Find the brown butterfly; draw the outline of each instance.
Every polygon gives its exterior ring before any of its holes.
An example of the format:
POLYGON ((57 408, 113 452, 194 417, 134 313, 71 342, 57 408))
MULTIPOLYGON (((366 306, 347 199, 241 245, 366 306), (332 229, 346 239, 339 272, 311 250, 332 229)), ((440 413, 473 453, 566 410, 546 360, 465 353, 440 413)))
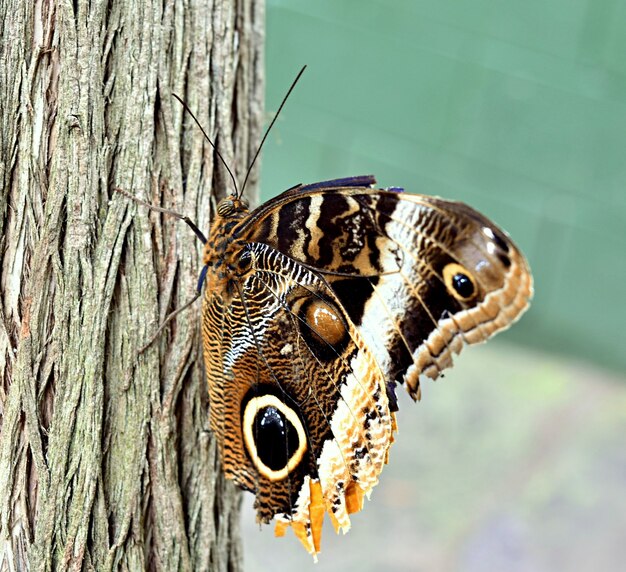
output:
MULTIPOLYGON (((464 204, 393 189, 376 189, 374 176, 360 176, 294 187, 250 212, 239 192, 219 202, 207 239, 187 217, 182 217, 204 243, 203 268, 202 338, 210 401, 210 424, 218 442, 224 473, 241 487, 254 493, 258 520, 266 523, 276 518, 276 532, 281 536, 289 525, 311 554, 319 552, 322 522, 326 512, 337 531, 350 529, 350 514, 361 509, 364 496, 369 495, 387 461, 396 425, 396 384, 402 384, 415 401, 420 398, 420 375, 436 379, 465 344, 477 343, 510 326, 525 311, 532 296, 532 279, 526 260, 507 235, 485 217, 464 204)), ((278 109, 278 114, 303 71, 303 67, 278 109)), ((236 187, 235 178, 216 148, 236 187)))
POLYGON ((414 400, 420 397, 420 375, 436 378, 465 344, 481 342, 510 325, 525 311, 532 295, 532 279, 526 260, 510 239, 487 218, 462 203, 374 187, 374 177, 364 176, 296 186, 250 212, 243 200, 234 195, 220 202, 202 255, 206 271, 202 309, 204 357, 211 404, 210 421, 218 442, 225 475, 256 495, 257 518, 264 523, 277 518, 277 535, 290 526, 311 554, 319 552, 322 521, 326 512, 337 531, 350 529, 350 513, 358 511, 376 483, 388 456, 395 426, 395 384, 402 383, 414 400))

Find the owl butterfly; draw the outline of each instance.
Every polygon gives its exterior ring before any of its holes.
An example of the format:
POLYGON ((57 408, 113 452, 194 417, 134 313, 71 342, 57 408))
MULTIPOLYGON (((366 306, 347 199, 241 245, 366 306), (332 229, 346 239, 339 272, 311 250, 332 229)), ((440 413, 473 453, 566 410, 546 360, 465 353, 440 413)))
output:
POLYGON ((389 189, 376 189, 374 177, 363 176, 294 187, 250 212, 237 195, 220 201, 203 254, 206 273, 202 311, 204 355, 210 398, 210 424, 217 438, 225 475, 256 495, 257 518, 264 523, 276 518, 276 533, 281 536, 289 525, 310 553, 319 552, 322 521, 327 512, 336 531, 350 529, 349 514, 361 509, 386 463, 396 427, 395 385, 401 383, 415 401, 420 398, 420 375, 436 379, 465 344, 479 343, 512 324, 527 307, 532 293, 531 275, 524 257, 504 232, 481 214, 461 203, 389 189))
MULTIPOLYGON (((420 376, 436 379, 465 344, 479 343, 514 323, 527 307, 532 294, 532 279, 526 260, 507 235, 485 217, 464 204, 393 189, 376 189, 374 177, 362 176, 296 186, 250 212, 239 192, 219 202, 208 239, 184 217, 204 243, 203 264, 202 340, 210 401, 210 425, 217 440, 225 476, 254 494, 258 520, 265 523, 275 518, 277 536, 291 527, 311 555, 320 551, 322 521, 327 513, 336 531, 350 529, 350 514, 360 510, 387 462, 396 426, 396 384, 402 384, 414 400, 420 399, 420 376)), ((301 74, 301 70, 280 107, 279 112, 301 74)))

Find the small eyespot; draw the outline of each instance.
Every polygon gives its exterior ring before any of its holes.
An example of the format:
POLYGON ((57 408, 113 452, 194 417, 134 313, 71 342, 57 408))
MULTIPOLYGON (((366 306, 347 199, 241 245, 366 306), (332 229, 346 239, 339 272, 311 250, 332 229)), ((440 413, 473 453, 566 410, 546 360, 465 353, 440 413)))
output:
POLYGON ((300 333, 307 344, 316 357, 322 361, 329 361, 335 359, 343 350, 350 339, 348 329, 339 309, 330 303, 313 297, 306 297, 296 300, 291 309, 298 316, 300 333))
POLYGON ((325 340, 328 344, 336 344, 340 342, 346 334, 346 329, 344 324, 337 312, 326 303, 319 301, 312 302, 303 307, 303 316, 309 326, 312 328, 313 332, 325 340))
POLYGON ((471 273, 464 267, 455 263, 448 263, 443 270, 443 276, 446 287, 451 294, 459 301, 466 302, 470 300, 477 294, 478 290, 476 283, 471 273))

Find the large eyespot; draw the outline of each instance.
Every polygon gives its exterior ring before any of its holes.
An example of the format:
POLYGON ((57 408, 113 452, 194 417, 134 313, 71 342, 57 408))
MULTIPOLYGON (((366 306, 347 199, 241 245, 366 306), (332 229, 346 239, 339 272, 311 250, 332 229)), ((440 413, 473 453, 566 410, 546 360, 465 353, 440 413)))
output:
POLYGON ((306 436, 302 423, 295 411, 274 395, 268 394, 251 398, 246 405, 243 414, 243 432, 245 445, 252 460, 259 473, 272 481, 278 481, 287 477, 298 465, 301 461, 307 448, 306 436))
POLYGON ((307 297, 296 300, 292 307, 292 311, 298 316, 300 332, 305 341, 318 358, 324 361, 336 359, 349 339, 347 326, 339 310, 330 303, 314 297, 307 297))
POLYGON ((466 302, 472 299, 477 294, 478 289, 474 278, 466 268, 456 263, 448 263, 443 270, 443 276, 446 287, 451 294, 458 300, 462 302, 466 302))

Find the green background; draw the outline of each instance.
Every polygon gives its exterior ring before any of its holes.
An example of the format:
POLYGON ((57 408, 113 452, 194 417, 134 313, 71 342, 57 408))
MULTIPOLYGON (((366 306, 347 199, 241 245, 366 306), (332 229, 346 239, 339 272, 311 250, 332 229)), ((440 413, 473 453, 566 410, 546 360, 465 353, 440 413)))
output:
POLYGON ((618 371, 626 372, 625 299, 626 283, 626 2, 609 0, 507 1, 391 0, 269 0, 267 12, 267 113, 271 117, 302 64, 309 66, 273 130, 263 154, 262 190, 264 200, 295 184, 372 172, 383 186, 403 186, 409 191, 463 200, 487 214, 510 233, 528 257, 535 277, 535 297, 531 310, 505 337, 549 351, 579 357, 618 371))
POLYGON ((399 432, 379 484, 346 537, 334 535, 327 518, 319 564, 315 565, 289 531, 285 539, 272 539, 272 526, 256 526, 251 495, 245 495, 244 546, 247 571, 388 572, 523 572, 623 570, 626 557, 626 347, 624 298, 626 283, 626 2, 607 0, 477 1, 429 0, 268 0, 266 51, 268 120, 276 110, 301 65, 309 66, 269 138, 263 154, 262 190, 264 200, 297 183, 374 173, 382 186, 404 186, 407 190, 466 201, 506 228, 528 257, 535 277, 535 298, 530 310, 516 326, 488 344, 466 350, 441 382, 423 384, 423 402, 416 406, 400 391, 399 432))

